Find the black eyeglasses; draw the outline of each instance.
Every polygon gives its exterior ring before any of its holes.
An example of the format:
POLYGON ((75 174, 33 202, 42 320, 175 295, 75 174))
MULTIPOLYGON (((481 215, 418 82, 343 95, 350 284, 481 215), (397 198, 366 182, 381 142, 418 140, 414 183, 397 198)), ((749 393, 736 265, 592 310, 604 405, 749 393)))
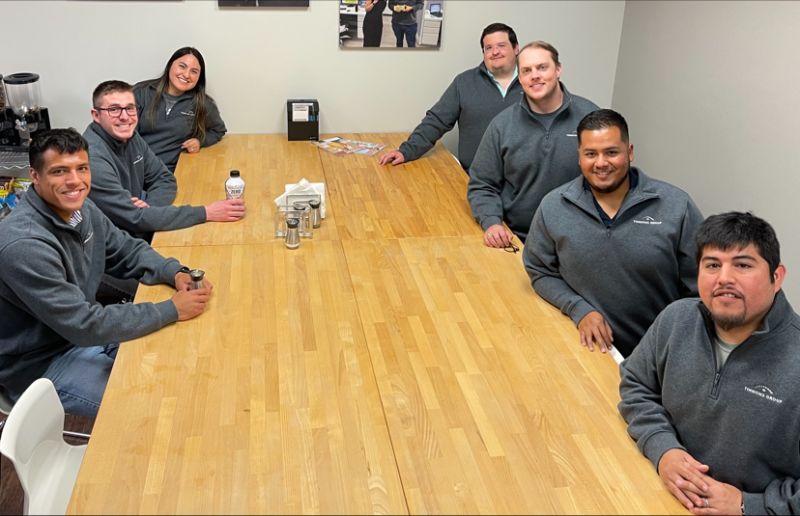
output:
POLYGON ((517 246, 516 246, 512 241, 509 245, 504 247, 504 251, 511 253, 516 253, 521 249, 517 246))
POLYGON ((133 104, 124 107, 118 106, 112 106, 107 108, 95 107, 96 110, 101 111, 106 111, 110 117, 120 117, 123 110, 127 113, 128 116, 135 116, 139 107, 133 104))

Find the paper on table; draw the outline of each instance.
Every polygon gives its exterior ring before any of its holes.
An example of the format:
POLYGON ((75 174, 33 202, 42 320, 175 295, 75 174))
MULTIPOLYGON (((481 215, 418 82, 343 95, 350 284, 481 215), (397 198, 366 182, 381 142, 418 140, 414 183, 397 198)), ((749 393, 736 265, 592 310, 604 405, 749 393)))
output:
POLYGON ((610 354, 617 364, 622 364, 620 363, 626 359, 621 355, 621 354, 616 348, 612 346, 610 350, 610 354))
POLYGON ((302 178, 298 183, 290 184, 285 184, 285 189, 284 193, 277 197, 274 201, 276 205, 280 206, 289 204, 289 197, 293 201, 302 201, 316 198, 320 198, 320 214, 323 219, 326 215, 325 190, 325 186, 324 182, 309 182, 306 178, 302 178))

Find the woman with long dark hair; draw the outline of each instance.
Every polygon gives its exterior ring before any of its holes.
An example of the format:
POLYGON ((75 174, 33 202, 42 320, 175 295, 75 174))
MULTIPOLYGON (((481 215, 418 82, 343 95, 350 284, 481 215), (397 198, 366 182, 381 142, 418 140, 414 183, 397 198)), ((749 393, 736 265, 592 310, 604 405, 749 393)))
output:
POLYGON ((199 151, 201 147, 213 145, 223 137, 227 130, 215 102, 206 93, 205 63, 202 54, 194 47, 183 47, 173 53, 160 77, 138 83, 134 87, 134 93, 139 109, 138 131, 156 155, 174 172, 180 153, 184 150, 191 153, 199 151))

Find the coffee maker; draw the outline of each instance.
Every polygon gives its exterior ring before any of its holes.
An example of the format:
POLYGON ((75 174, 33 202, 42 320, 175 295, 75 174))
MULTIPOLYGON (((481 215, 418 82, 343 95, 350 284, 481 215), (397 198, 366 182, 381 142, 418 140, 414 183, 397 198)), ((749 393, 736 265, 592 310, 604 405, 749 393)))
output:
POLYGON ((41 106, 41 93, 38 74, 32 73, 15 73, 4 77, 0 76, 0 150, 16 152, 27 152, 31 137, 39 131, 50 129, 48 109, 41 106))

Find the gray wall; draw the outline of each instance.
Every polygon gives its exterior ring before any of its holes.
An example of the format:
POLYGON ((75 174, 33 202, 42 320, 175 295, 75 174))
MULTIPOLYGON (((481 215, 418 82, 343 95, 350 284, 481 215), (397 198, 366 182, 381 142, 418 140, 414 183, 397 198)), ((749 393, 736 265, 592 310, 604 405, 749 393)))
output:
POLYGON ((333 0, 311 0, 309 8, 220 9, 215 0, 151 1, 66 1, 2 1, 3 43, 18 50, 0 52, 0 75, 29 70, 41 74, 43 95, 55 125, 83 128, 89 121, 89 99, 92 89, 102 80, 117 78, 134 82, 159 75, 171 52, 185 44, 199 47, 207 62, 209 92, 216 98, 231 133, 285 133, 287 97, 314 97, 320 100, 322 132, 411 131, 457 73, 482 61, 478 37, 484 25, 500 20, 514 26, 522 42, 540 38, 551 41, 563 54, 565 82, 571 90, 604 105, 610 105, 625 2, 549 2, 445 0, 441 50, 342 49, 338 48, 338 2, 333 0))
POLYGON ((732 210, 751 210, 774 225, 782 245, 782 258, 789 272, 783 287, 790 299, 800 300, 800 245, 795 230, 800 180, 796 169, 800 115, 800 68, 797 57, 800 46, 800 3, 756 1, 703 2, 650 1, 626 3, 618 65, 612 105, 628 118, 636 153, 636 163, 650 174, 678 185, 691 193, 705 215, 732 210))

